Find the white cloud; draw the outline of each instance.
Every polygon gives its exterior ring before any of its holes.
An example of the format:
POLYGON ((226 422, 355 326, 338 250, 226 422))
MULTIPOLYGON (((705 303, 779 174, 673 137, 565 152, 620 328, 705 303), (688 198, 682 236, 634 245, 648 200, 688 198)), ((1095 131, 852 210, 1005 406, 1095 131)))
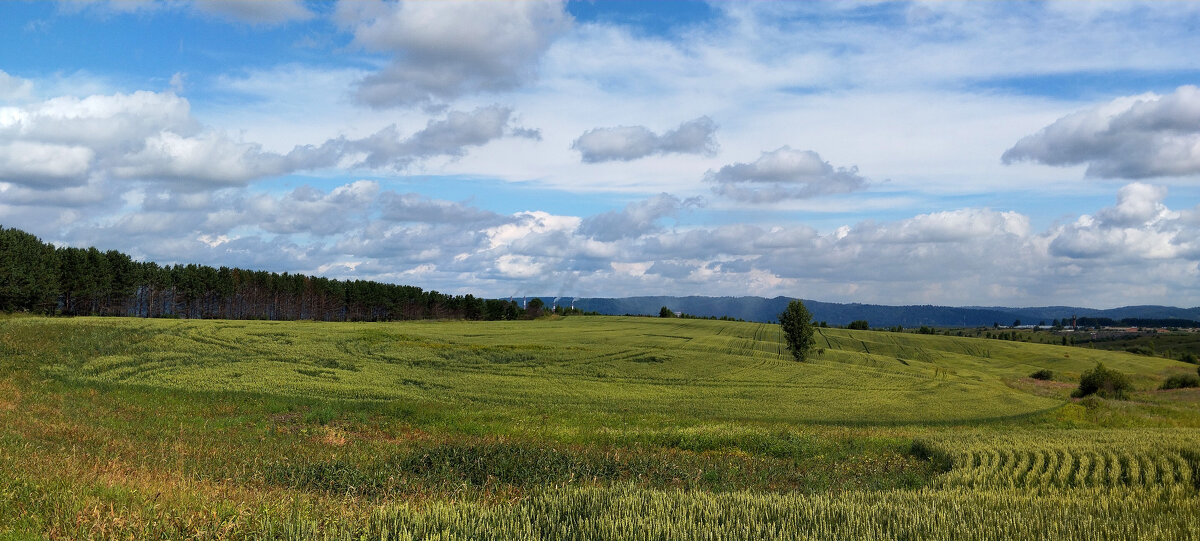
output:
POLYGON ((1171 213, 1163 203, 1167 193, 1166 187, 1140 183, 1131 183, 1121 188, 1118 193, 1116 206, 1104 209, 1096 214, 1104 225, 1121 227, 1126 226, 1142 226, 1177 217, 1177 214, 1171 213))
POLYGON ((497 224, 509 221, 509 219, 492 212, 449 201, 431 199, 415 193, 400 194, 393 192, 385 192, 379 199, 381 210, 381 217, 385 220, 398 222, 443 223, 476 224, 497 224))
POLYGON ((371 181, 358 181, 327 190, 303 187, 281 194, 245 194, 239 189, 193 193, 154 191, 126 196, 130 209, 109 214, 45 207, 27 214, 16 199, 40 192, 0 184, 0 211, 8 226, 27 227, 41 236, 54 227, 50 240, 119 249, 161 262, 196 262, 304 272, 327 272, 343 278, 414 280, 421 287, 483 295, 562 293, 568 295, 706 294, 710 295, 783 294, 831 301, 936 304, 1084 304, 1096 306, 1157 302, 1175 304, 1200 300, 1200 248, 1200 209, 1172 210, 1166 206, 1163 188, 1135 183, 1122 188, 1114 205, 1068 223, 1034 231, 1029 216, 1013 211, 972 208, 927 213, 892 221, 858 221, 825 233, 802 225, 764 227, 742 224, 661 227, 660 221, 677 213, 689 203, 665 193, 618 210, 581 218, 534 210, 503 216, 463 204, 392 192, 371 181))
POLYGON ((23 106, 0 107, 0 181, 47 189, 82 185, 91 176, 165 183, 189 190, 240 186, 256 180, 297 172, 332 167, 401 170, 418 161, 438 156, 461 157, 469 149, 503 137, 537 138, 537 132, 511 123, 512 109, 498 106, 480 107, 470 112, 450 111, 440 119, 429 120, 424 128, 404 138, 393 124, 359 140, 341 137, 314 145, 297 145, 285 154, 265 151, 260 143, 241 141, 221 131, 205 127, 191 115, 189 101, 173 93, 139 92, 131 94, 96 95, 83 98, 61 97, 23 106))
POLYGON ((514 215, 514 222, 490 228, 484 231, 488 238, 491 248, 496 248, 513 245, 531 237, 536 238, 546 234, 554 233, 567 234, 578 228, 582 220, 578 217, 553 215, 544 211, 526 211, 514 215))
POLYGON ((601 241, 611 241, 639 236, 659 230, 658 221, 664 218, 676 216, 685 207, 703 206, 703 200, 695 198, 684 201, 665 192, 649 199, 632 203, 619 211, 611 211, 588 217, 581 222, 579 229, 580 234, 601 241))
POLYGON ((617 160, 628 161, 653 155, 674 153, 687 154, 714 155, 718 149, 714 137, 717 126, 709 117, 701 117, 684 123, 677 128, 658 135, 643 126, 623 126, 608 128, 596 128, 586 131, 572 143, 572 148, 579 151, 584 162, 591 163, 617 160))
POLYGON ((464 155, 468 147, 479 146, 508 135, 535 139, 540 137, 535 130, 513 126, 510 121, 513 109, 494 105, 478 108, 471 112, 450 111, 444 119, 429 121, 425 128, 404 139, 399 139, 395 125, 390 126, 364 139, 340 142, 348 152, 362 154, 359 165, 371 168, 391 167, 401 169, 415 160, 437 156, 458 157, 464 155))
POLYGON ((550 44, 572 24, 560 0, 532 0, 520 2, 481 2, 459 1, 436 2, 404 1, 391 3, 344 2, 339 5, 337 17, 341 24, 355 35, 355 43, 366 49, 392 55, 391 64, 365 78, 358 85, 357 97, 361 102, 374 107, 438 104, 465 94, 513 89, 534 78, 540 58, 550 44))
POLYGON ((86 147, 16 141, 5 144, 0 143, 0 181, 38 187, 55 185, 64 179, 68 185, 78 185, 84 182, 95 153, 86 147))
POLYGON ((1168 176, 1187 176, 1200 174, 1200 87, 1181 86, 1173 93, 1163 96, 1151 94, 1116 99, 1107 104, 1073 113, 1054 122, 1037 133, 1023 138, 1002 155, 1003 162, 1031 161, 1057 166, 1087 164, 1087 176, 1137 179, 1168 176))
POLYGON ((22 100, 30 96, 33 89, 33 85, 31 81, 11 75, 0 69, 0 101, 13 101, 22 100))
POLYGON ((1162 203, 1167 194, 1167 188, 1140 183, 1132 183, 1119 190, 1117 205, 1098 211, 1095 216, 1084 215, 1071 224, 1058 228, 1049 247, 1054 255, 1085 260, 1100 260, 1107 259, 1124 262, 1152 260, 1189 259, 1195 261, 1200 255, 1197 251, 1200 245, 1195 239, 1200 238, 1200 228, 1183 213, 1172 211, 1162 203))
POLYGON ((775 150, 762 153, 759 159, 752 163, 736 163, 705 173, 705 180, 716 184, 713 189, 715 193, 740 201, 752 203, 766 203, 789 199, 807 198, 826 194, 845 193, 862 189, 867 185, 866 179, 858 175, 857 167, 834 167, 812 150, 798 151, 785 146, 775 150))

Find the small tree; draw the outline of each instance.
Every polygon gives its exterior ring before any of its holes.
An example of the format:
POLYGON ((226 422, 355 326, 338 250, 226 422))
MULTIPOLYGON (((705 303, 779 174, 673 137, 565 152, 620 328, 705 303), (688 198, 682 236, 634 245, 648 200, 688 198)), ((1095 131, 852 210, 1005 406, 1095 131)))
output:
POLYGON ((869 322, 866 320, 856 320, 851 322, 848 326, 849 329, 854 330, 869 330, 869 322))
POLYGON ((812 315, 800 300, 793 300, 787 306, 784 312, 779 315, 779 321, 787 341, 788 347, 796 361, 802 362, 806 360, 808 353, 815 341, 813 319, 812 315))
POLYGON ((659 318, 670 318, 675 317, 674 312, 670 310, 667 306, 662 306, 659 313, 659 318))
POLYGON ((528 318, 532 319, 540 317, 542 315, 545 305, 544 301, 536 297, 528 301, 526 309, 526 313, 528 318))

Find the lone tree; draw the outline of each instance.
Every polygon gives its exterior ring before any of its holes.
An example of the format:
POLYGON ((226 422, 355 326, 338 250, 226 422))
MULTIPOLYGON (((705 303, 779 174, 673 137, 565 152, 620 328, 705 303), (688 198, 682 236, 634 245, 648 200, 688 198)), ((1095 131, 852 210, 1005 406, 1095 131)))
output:
POLYGON ((528 301, 526 308, 526 313, 528 318, 533 319, 537 318, 541 316, 545 307, 545 303, 539 298, 536 297, 528 301))
POLYGON ((666 306, 664 306, 660 309, 659 316, 661 318, 671 318, 675 317, 675 313, 666 306))
POLYGON ((815 342, 814 335, 814 326, 812 322, 812 315, 800 300, 792 300, 784 311, 779 316, 779 321, 788 344, 788 347, 796 361, 802 362, 806 360, 809 351, 815 342))

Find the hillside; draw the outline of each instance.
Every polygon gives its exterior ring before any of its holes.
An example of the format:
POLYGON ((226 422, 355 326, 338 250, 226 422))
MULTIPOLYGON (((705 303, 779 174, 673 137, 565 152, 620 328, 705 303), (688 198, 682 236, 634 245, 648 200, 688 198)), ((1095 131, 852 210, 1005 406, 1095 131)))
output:
MULTIPOLYGON (((1134 306, 1101 310, 1066 306, 1021 308, 999 307, 955 307, 924 305, 895 306, 853 303, 831 303, 805 299, 805 303, 816 320, 825 321, 832 325, 845 325, 854 320, 867 320, 874 327, 890 327, 898 325, 909 328, 925 325, 939 327, 989 326, 995 323, 1007 325, 1018 319, 1029 325, 1044 321, 1048 324, 1055 319, 1068 319, 1074 315, 1119 320, 1128 318, 1149 319, 1176 319, 1200 321, 1200 308, 1180 308, 1160 306, 1134 306)), ((638 314, 655 316, 663 305, 675 311, 706 317, 729 317, 760 322, 773 322, 791 299, 787 297, 713 297, 695 296, 679 297, 661 296, 614 298, 540 297, 547 303, 572 304, 578 309, 610 315, 638 314)))
POLYGON ((857 538, 885 531, 884 538, 977 538, 978 512, 1003 518, 1002 537, 1056 536, 1095 539, 1153 538, 1152 532, 1194 531, 1200 527, 1200 498, 1193 480, 1200 477, 1200 414, 1196 390, 1157 391, 1166 376, 1196 372, 1194 365, 1118 352, 995 340, 822 328, 813 362, 790 361, 776 325, 728 321, 572 316, 501 322, 439 321, 348 323, 115 318, 0 317, 0 539, 361 539, 689 539, 717 533, 728 539, 795 537, 857 538), (1075 380, 1098 361, 1130 376, 1137 390, 1130 401, 1067 398, 1075 380), (1035 381, 1026 376, 1040 368, 1054 371, 1053 381, 1035 381))

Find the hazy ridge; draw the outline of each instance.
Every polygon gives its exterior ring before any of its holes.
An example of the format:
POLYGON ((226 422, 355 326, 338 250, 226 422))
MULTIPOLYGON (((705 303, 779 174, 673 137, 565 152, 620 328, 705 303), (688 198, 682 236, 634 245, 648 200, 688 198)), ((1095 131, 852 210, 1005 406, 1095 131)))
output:
MULTIPOLYGON (((957 307, 926 305, 903 305, 897 306, 855 303, 833 303, 803 299, 817 321, 825 321, 832 325, 843 325, 855 320, 868 320, 872 326, 989 326, 996 322, 1006 326, 1018 319, 1027 324, 1050 323, 1055 319, 1065 319, 1074 316, 1120 320, 1126 318, 1200 320, 1200 307, 1185 308, 1151 305, 1130 306, 1107 309, 1061 306, 1029 307, 989 307, 975 306, 957 307)), ((758 297, 648 296, 617 298, 581 298, 541 296, 547 304, 573 305, 577 309, 609 315, 637 314, 656 315, 664 305, 674 311, 700 316, 730 317, 762 322, 772 322, 792 298, 782 296, 771 298, 758 297)))

